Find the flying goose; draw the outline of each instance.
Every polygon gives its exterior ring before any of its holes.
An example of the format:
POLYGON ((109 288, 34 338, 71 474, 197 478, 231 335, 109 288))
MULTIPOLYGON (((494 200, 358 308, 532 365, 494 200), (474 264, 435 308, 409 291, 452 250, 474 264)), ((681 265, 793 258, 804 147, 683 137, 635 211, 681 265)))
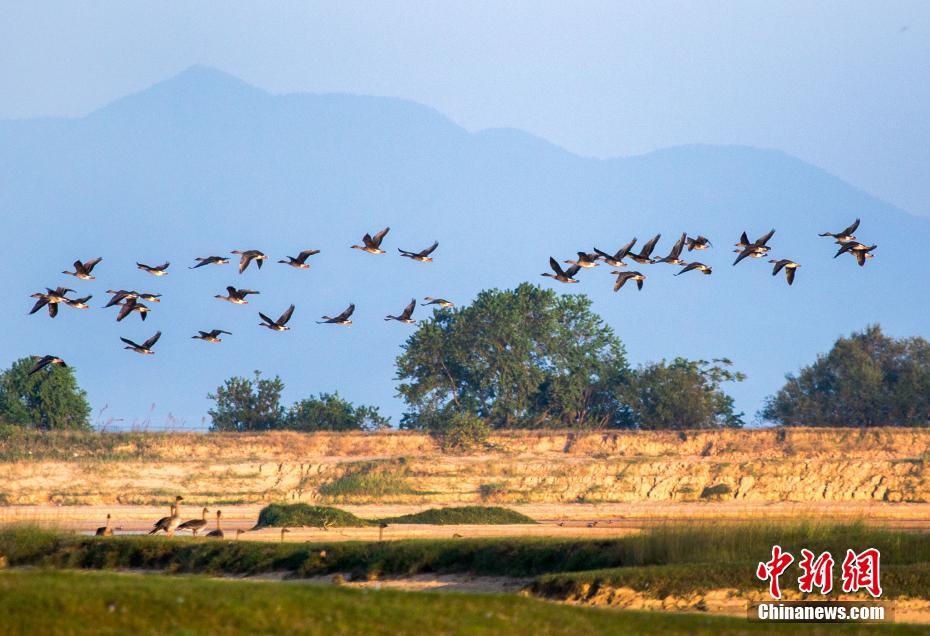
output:
POLYGON ((71 299, 66 298, 64 302, 70 307, 77 309, 87 309, 90 307, 87 303, 93 296, 89 295, 81 298, 71 299))
POLYGON ((384 254, 385 252, 380 246, 383 239, 387 234, 391 228, 387 227, 376 234, 374 237, 367 233, 362 237, 363 245, 355 245, 349 246, 353 249, 358 249, 373 254, 384 254))
POLYGON ((235 304, 243 305, 248 303, 245 296, 252 294, 261 294, 257 291, 248 289, 237 289, 232 286, 227 286, 226 289, 229 295, 225 296, 219 294, 214 296, 215 298, 235 304))
POLYGON ((214 343, 218 343, 223 341, 218 337, 222 334, 231 335, 233 333, 219 329, 214 329, 208 332, 202 331, 198 331, 199 335, 191 336, 192 339, 200 339, 207 342, 214 343))
POLYGON ((84 262, 82 263, 79 259, 73 263, 75 270, 74 272, 64 271, 61 273, 73 276, 81 280, 94 280, 95 278, 91 273, 95 266, 102 261, 102 257, 98 257, 84 262))
POLYGON ((399 316, 387 315, 384 319, 385 321, 394 320, 407 324, 413 324, 417 321, 411 318, 413 312, 416 306, 416 300, 412 299, 399 316))
POLYGON ((666 263, 676 265, 685 265, 685 262, 680 257, 681 253, 684 248, 687 237, 686 233, 683 233, 679 239, 674 245, 669 253, 666 257, 652 261, 655 263, 666 263))
POLYGON ((775 260, 773 259, 768 262, 774 264, 772 275, 777 275, 780 270, 784 269, 787 282, 789 286, 793 284, 796 272, 796 269, 800 267, 800 265, 792 260, 786 259, 775 260))
POLYGON ((120 340, 124 342, 127 346, 123 348, 128 349, 144 355, 154 355, 155 352, 151 349, 161 336, 161 331, 157 331, 154 335, 145 341, 141 345, 121 336, 120 340))
POLYGON ((271 319, 266 315, 259 311, 259 315, 263 322, 258 324, 261 326, 266 327, 272 330, 281 332, 290 330, 290 327, 285 324, 290 320, 295 308, 295 307, 292 303, 286 311, 279 317, 277 321, 271 319))
POLYGON ((138 312, 142 321, 145 321, 150 308, 144 304, 140 303, 134 298, 128 298, 123 301, 120 310, 116 318, 117 322, 121 321, 127 316, 134 312, 138 312))
POLYGON ((63 303, 67 304, 67 293, 75 291, 69 288, 59 287, 54 290, 46 287, 46 293, 36 292, 30 297, 38 299, 28 314, 33 314, 40 310, 42 307, 47 305, 49 316, 55 318, 58 311, 58 304, 63 303))
POLYGON ((642 246, 639 254, 631 252, 627 255, 636 262, 642 264, 651 264, 655 262, 651 259, 651 254, 660 238, 662 234, 658 234, 642 246))
POLYGON ((696 261, 685 265, 680 271, 675 273, 675 277, 676 276, 683 274, 689 271, 697 270, 702 272, 703 274, 708 275, 712 274, 712 268, 702 263, 696 261))
POLYGON ((746 257, 761 258, 767 255, 771 248, 767 244, 774 234, 776 230, 772 229, 766 234, 760 237, 754 242, 749 242, 747 235, 745 231, 741 234, 740 242, 736 244, 737 250, 733 250, 739 253, 733 264, 734 266, 746 257))
POLYGON ((860 220, 858 217, 852 224, 843 230, 837 233, 826 232, 824 233, 820 233, 819 236, 824 237, 833 237, 836 243, 841 244, 847 242, 856 240, 854 233, 860 224, 860 220))
POLYGON ((401 256, 406 257, 419 262, 432 262, 433 258, 429 255, 439 246, 438 241, 435 241, 431 246, 418 252, 413 252, 397 248, 401 255, 401 256))
POLYGON ((617 276, 613 289, 614 292, 619 291, 628 280, 635 280, 639 291, 642 289, 646 276, 637 271, 629 271, 625 272, 619 271, 613 271, 610 273, 617 276))
POLYGON ((224 533, 221 527, 221 511, 217 509, 216 516, 216 528, 204 535, 209 538, 224 539, 224 533))
POLYGON ((695 238, 689 236, 686 240, 687 248, 689 252, 695 250, 705 250, 712 246, 711 242, 705 237, 700 235, 695 238))
POLYGON ((174 529, 177 527, 179 520, 178 508, 179 502, 183 500, 182 496, 178 495, 170 506, 171 514, 168 516, 161 518, 153 524, 153 528, 149 531, 148 535, 153 535, 160 531, 164 531, 169 532, 169 527, 171 527, 169 535, 173 533, 174 529))
POLYGON ((107 290, 107 293, 113 295, 109 301, 103 308, 107 308, 118 304, 127 299, 134 299, 138 298, 138 293, 133 291, 121 290, 107 290))
POLYGON ((198 261, 198 264, 188 268, 193 269, 208 265, 214 264, 219 265, 224 265, 229 263, 229 258, 218 256, 210 256, 206 257, 196 257, 195 260, 198 261))
POLYGON ((455 306, 452 302, 442 298, 436 298, 428 296, 423 299, 428 302, 422 303, 421 302, 421 306, 434 305, 438 305, 442 308, 452 308, 455 306))
POLYGON ((601 257, 596 253, 577 252, 578 259, 574 260, 570 259, 563 261, 565 264, 576 265, 582 268, 592 268, 598 266, 597 260, 601 257))
POLYGON ((159 277, 164 276, 168 274, 167 270, 170 265, 170 262, 166 262, 160 265, 152 266, 137 262, 137 268, 142 270, 154 276, 159 277))
POLYGON ((582 266, 576 264, 567 269, 563 270, 560 264, 552 257, 550 257, 549 262, 550 266, 555 273, 551 273, 547 272, 542 274, 542 276, 550 277, 564 283, 575 283, 580 282, 573 277, 577 274, 581 267, 582 266))
POLYGON ((40 371, 50 365, 57 365, 66 368, 68 366, 61 357, 50 355, 45 355, 41 357, 35 356, 34 355, 35 363, 28 374, 30 376, 40 371))
POLYGON ((268 258, 265 254, 258 250, 248 250, 242 251, 238 250, 234 250, 230 253, 240 255, 239 273, 242 274, 254 259, 259 269, 262 267, 263 261, 268 258))
POLYGON ((322 316, 322 320, 316 322, 318 324, 352 325, 352 322, 349 318, 355 310, 355 306, 353 302, 340 314, 336 317, 322 316))
POLYGON ((311 256, 320 253, 320 250, 314 249, 308 249, 300 252, 297 257, 286 256, 287 260, 280 260, 276 262, 285 264, 298 269, 307 269, 311 266, 305 261, 311 256))
POLYGON ((844 253, 852 253, 856 258, 859 266, 864 266, 866 259, 874 258, 874 256, 871 252, 878 247, 875 245, 867 246, 856 241, 846 241, 840 248, 833 258, 835 258, 844 253))
POLYGON ((628 243, 622 247, 613 255, 607 253, 597 248, 593 248, 595 253, 600 256, 605 263, 613 267, 625 267, 627 265, 622 259, 627 257, 631 249, 638 239, 634 238, 628 243))
POLYGON ((111 514, 107 513, 105 526, 96 528, 95 536, 113 536, 113 530, 110 526, 111 520, 111 514))
POLYGON ((176 529, 179 530, 190 530, 195 537, 197 532, 207 526, 206 514, 210 511, 205 506, 202 510, 202 517, 199 519, 192 519, 179 524, 176 529))

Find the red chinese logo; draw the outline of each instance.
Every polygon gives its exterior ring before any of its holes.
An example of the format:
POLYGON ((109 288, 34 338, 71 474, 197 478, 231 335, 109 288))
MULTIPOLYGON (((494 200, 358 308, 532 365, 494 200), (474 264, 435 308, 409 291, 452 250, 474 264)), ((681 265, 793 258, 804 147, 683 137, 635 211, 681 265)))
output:
POLYGON ((779 580, 780 576, 795 559, 790 553, 783 552, 779 545, 774 545, 772 549, 772 557, 770 561, 764 562, 759 562, 756 573, 756 575, 761 581, 770 581, 770 595, 776 599, 781 599, 781 594, 779 580))
POLYGON ((880 551, 874 548, 870 548, 858 554, 849 548, 842 565, 842 588, 845 593, 852 593, 864 589, 875 598, 881 597, 882 591, 880 580, 880 551))
POLYGON ((814 587, 819 588, 820 592, 825 595, 830 593, 833 588, 833 572, 834 560, 830 552, 823 552, 815 560, 813 551, 801 549, 802 558, 799 562, 799 566, 804 573, 798 578, 800 592, 808 593, 812 592, 814 587))

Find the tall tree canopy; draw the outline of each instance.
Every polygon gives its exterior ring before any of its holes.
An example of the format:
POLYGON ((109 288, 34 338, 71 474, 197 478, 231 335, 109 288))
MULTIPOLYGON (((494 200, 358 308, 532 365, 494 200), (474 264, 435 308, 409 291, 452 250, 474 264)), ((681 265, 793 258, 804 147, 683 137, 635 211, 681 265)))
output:
POLYGON ((47 430, 66 429, 91 430, 90 417, 91 409, 84 391, 78 387, 73 368, 51 365, 34 374, 28 375, 35 362, 33 358, 22 358, 13 363, 11 367, 0 374, 0 422, 31 428, 47 430))
POLYGON ((838 340, 826 355, 820 355, 814 363, 802 369, 798 375, 789 374, 783 387, 769 398, 760 414, 763 418, 783 425, 802 426, 926 426, 930 417, 930 342, 919 337, 897 339, 886 336, 877 324, 838 340))
POLYGON ((339 396, 338 392, 334 394, 325 393, 298 401, 289 410, 281 426, 290 430, 309 431, 379 430, 389 426, 389 420, 381 415, 377 407, 361 405, 357 406, 339 396))
POLYGON ((284 418, 285 410, 281 403, 281 394, 285 386, 279 377, 271 379, 262 378, 260 371, 255 371, 253 379, 236 376, 228 379, 212 394, 207 397, 215 402, 215 406, 208 412, 212 420, 211 431, 261 431, 279 428, 284 418))
POLYGON ((484 290, 470 306, 452 310, 437 310, 431 320, 421 322, 416 332, 408 338, 397 361, 398 391, 411 408, 403 420, 403 426, 419 427, 437 413, 472 411, 497 428, 554 426, 593 427, 618 425, 617 387, 629 371, 622 344, 601 318, 591 311, 591 301, 584 295, 562 295, 525 283, 513 290, 484 290))
POLYGON ((698 429, 743 426, 742 413, 733 413, 733 399, 722 390, 721 383, 744 380, 743 374, 729 370, 732 361, 721 359, 710 362, 701 360, 693 361, 677 357, 670 363, 662 362, 645 365, 632 374, 629 383, 620 391, 627 415, 626 422, 632 427, 643 429, 698 429))

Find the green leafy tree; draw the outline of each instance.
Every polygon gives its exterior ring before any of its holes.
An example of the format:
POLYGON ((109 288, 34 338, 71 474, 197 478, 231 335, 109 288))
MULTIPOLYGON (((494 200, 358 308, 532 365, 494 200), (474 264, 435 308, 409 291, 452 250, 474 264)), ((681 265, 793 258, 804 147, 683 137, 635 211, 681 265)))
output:
POLYGON ((0 420, 8 424, 37 429, 48 430, 71 429, 88 430, 92 428, 89 420, 91 411, 84 391, 78 387, 73 368, 51 365, 34 374, 28 375, 34 364, 33 358, 22 358, 13 363, 11 367, 0 374, 0 420))
POLYGON ((670 364, 664 361, 643 366, 634 373, 629 382, 620 389, 620 399, 626 412, 624 419, 629 426, 647 430, 668 429, 699 429, 743 426, 742 413, 736 414, 733 409, 733 399, 721 389, 722 382, 743 381, 745 375, 728 369, 732 364, 729 360, 699 361, 676 358, 670 364))
POLYGON ((838 340, 827 354, 818 356, 814 363, 802 369, 797 376, 790 374, 786 376, 786 384, 773 396, 769 397, 760 415, 767 420, 790 426, 926 426, 930 417, 930 342, 919 337, 897 339, 886 336, 877 324, 838 340))
POLYGON ((285 386, 278 376, 273 379, 263 379, 259 371, 255 371, 253 379, 242 377, 232 377, 207 397, 215 402, 215 406, 208 412, 212 420, 211 431, 264 431, 280 428, 285 416, 285 410, 281 403, 281 394, 285 386))
POLYGON ((334 394, 324 393, 297 402, 289 409, 281 427, 291 430, 304 431, 339 431, 362 430, 379 430, 389 426, 389 419, 382 416, 377 407, 361 405, 356 406, 340 397, 338 392, 334 394))
POLYGON ((452 310, 437 310, 431 320, 420 322, 416 332, 409 337, 397 362, 398 391, 410 408, 401 426, 426 429, 425 421, 436 422, 437 414, 470 413, 478 415, 495 428, 562 426, 585 428, 617 425, 616 385, 622 382, 628 370, 623 347, 611 329, 591 309, 591 301, 584 295, 563 295, 526 283, 513 290, 484 290, 470 306, 452 310))

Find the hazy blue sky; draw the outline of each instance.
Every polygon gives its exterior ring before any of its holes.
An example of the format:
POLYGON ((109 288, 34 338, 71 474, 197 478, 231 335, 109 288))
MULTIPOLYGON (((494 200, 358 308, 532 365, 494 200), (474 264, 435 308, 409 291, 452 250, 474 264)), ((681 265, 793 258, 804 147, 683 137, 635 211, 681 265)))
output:
POLYGON ((334 3, 122 2, 0 2, 0 118, 84 114, 112 99, 147 86, 193 64, 212 65, 274 92, 344 92, 405 97, 434 107, 470 130, 501 126, 525 129, 583 155, 623 155, 691 142, 756 145, 781 149, 818 165, 909 211, 930 216, 930 2, 464 2, 348 2, 334 3))

